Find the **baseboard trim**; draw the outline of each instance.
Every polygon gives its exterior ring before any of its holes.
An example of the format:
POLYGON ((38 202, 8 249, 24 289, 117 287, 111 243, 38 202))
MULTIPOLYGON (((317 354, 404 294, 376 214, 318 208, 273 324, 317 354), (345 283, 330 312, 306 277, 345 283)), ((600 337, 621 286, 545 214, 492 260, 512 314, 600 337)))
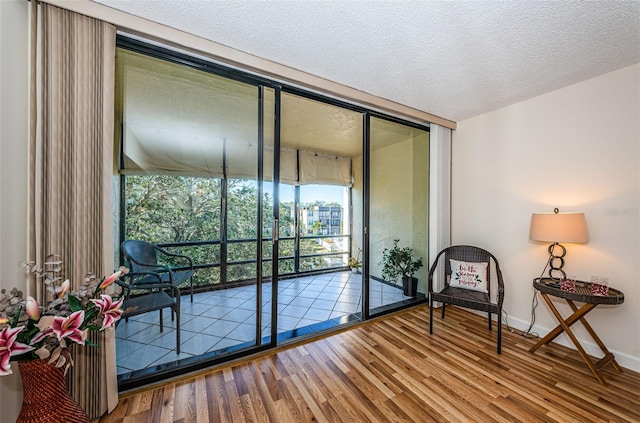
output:
MULTIPOLYGON (((610 352, 613 353, 618 364, 622 367, 636 372, 640 372, 640 357, 635 357, 620 351, 610 349, 610 352)), ((599 358, 603 356, 602 352, 597 344, 590 339, 577 338, 588 355, 599 358)), ((530 323, 510 316, 508 317, 508 325, 513 328, 523 331, 529 329, 530 323)), ((576 348, 567 335, 563 333, 556 338, 553 342, 570 348, 575 350, 576 348)), ((535 324, 530 331, 544 336, 554 328, 549 328, 535 324)))

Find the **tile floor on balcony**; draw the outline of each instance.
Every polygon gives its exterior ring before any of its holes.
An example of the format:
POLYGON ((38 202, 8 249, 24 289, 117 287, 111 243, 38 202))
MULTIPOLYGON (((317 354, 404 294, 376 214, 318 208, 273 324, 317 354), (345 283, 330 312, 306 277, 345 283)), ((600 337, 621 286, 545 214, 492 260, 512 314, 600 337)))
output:
MULTIPOLYGON (((176 354, 175 323, 171 321, 169 309, 164 310, 164 331, 160 332, 158 311, 130 318, 128 322, 120 321, 116 329, 117 366, 119 375, 241 344, 255 339, 256 325, 255 319, 256 301, 255 285, 194 294, 193 304, 187 294, 182 297, 181 308, 181 354, 176 354)), ((359 312, 362 306, 361 274, 340 272, 280 280, 278 300, 278 334, 306 327, 359 312)), ((370 286, 371 309, 408 299, 399 288, 372 280, 370 286)), ((271 284, 263 284, 263 337, 270 335, 271 284)))

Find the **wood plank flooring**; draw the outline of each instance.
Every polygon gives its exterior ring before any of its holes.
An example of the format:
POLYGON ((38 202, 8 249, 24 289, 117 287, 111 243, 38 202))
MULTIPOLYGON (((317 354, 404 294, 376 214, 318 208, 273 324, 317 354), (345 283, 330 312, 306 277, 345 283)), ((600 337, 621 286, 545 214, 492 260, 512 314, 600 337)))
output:
POLYGON ((601 386, 576 351, 554 344, 541 347, 534 355, 527 351, 536 342, 503 329, 502 355, 496 355, 496 332, 489 333, 484 318, 455 307, 448 307, 446 320, 434 316, 434 335, 428 333, 428 307, 422 306, 417 308, 356 327, 335 335, 216 369, 157 387, 122 396, 118 407, 99 422, 176 422, 455 422, 640 422, 640 374, 626 369, 619 374, 609 366, 602 371, 610 386, 601 386))

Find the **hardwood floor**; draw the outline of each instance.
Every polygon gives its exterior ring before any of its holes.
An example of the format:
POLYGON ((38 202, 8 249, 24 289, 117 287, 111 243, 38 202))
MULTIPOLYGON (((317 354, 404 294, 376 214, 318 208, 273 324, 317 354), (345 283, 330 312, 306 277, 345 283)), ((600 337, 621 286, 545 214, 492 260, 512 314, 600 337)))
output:
POLYGON ((527 351, 536 341, 503 330, 502 355, 497 355, 495 349, 496 332, 488 333, 485 318, 454 307, 448 307, 446 320, 434 316, 434 335, 428 333, 428 307, 422 306, 335 335, 238 363, 122 397, 119 406, 101 422, 389 422, 640 422, 640 374, 626 369, 619 374, 609 366, 602 372, 609 386, 601 386, 576 351, 554 344, 542 347, 534 354, 527 351))

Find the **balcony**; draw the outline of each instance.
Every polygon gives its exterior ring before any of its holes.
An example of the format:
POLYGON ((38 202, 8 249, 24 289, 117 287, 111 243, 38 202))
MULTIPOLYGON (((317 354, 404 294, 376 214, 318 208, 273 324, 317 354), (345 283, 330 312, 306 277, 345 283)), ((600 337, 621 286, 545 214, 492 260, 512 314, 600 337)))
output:
MULTIPOLYGON (((181 354, 176 354, 175 324, 166 312, 164 316, 164 331, 160 332, 158 312, 153 312, 131 318, 128 322, 120 321, 116 329, 117 369, 120 378, 126 378, 134 372, 146 369, 151 371, 161 365, 200 356, 225 353, 229 348, 255 345, 256 328, 256 285, 248 285, 197 293, 192 304, 185 295, 181 304, 181 354)), ((298 336, 309 335, 330 329, 344 323, 357 320, 362 309, 362 276, 349 271, 339 271, 332 273, 301 276, 280 280, 278 284, 278 343, 298 336)), ((410 299, 403 295, 401 288, 371 279, 370 284, 370 306, 371 310, 410 299)), ((262 337, 269 337, 271 330, 271 284, 266 282, 263 286, 263 318, 262 337)))

